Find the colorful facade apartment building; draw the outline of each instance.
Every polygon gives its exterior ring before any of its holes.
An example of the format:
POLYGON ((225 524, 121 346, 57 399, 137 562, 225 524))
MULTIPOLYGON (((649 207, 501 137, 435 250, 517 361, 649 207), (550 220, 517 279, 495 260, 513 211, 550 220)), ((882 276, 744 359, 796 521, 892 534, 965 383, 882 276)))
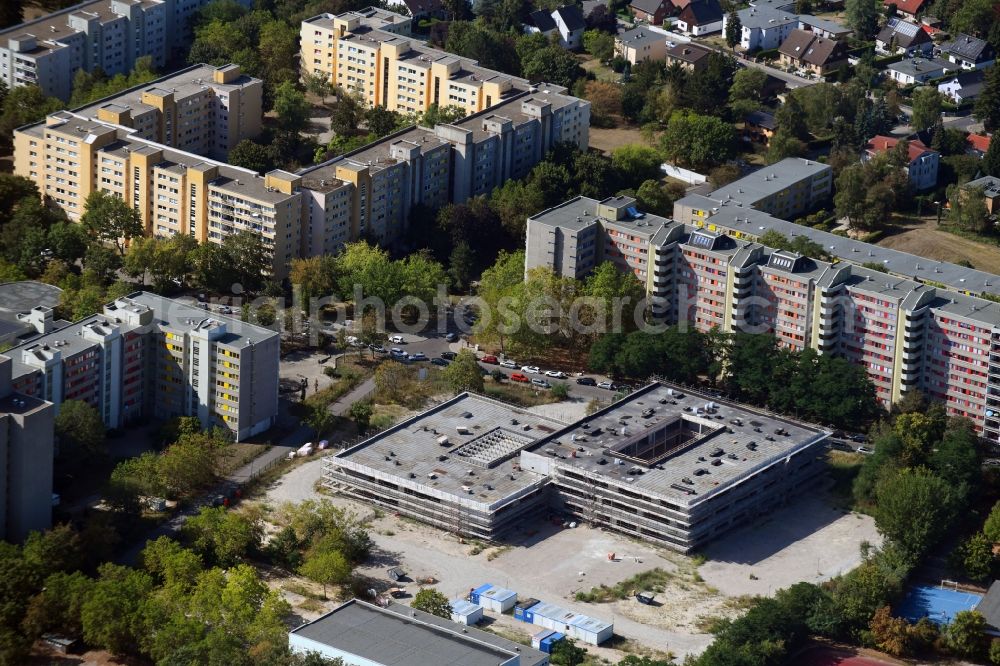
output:
MULTIPOLYGON (((192 36, 191 19, 210 0, 91 0, 0 31, 0 78, 9 86, 38 85, 46 95, 69 101, 76 69, 92 72, 99 69, 111 76, 128 73, 139 58, 150 56, 154 67, 163 67, 177 51, 189 46, 192 36)), ((244 7, 253 4, 248 0, 238 0, 244 7)))
POLYGON ((670 324, 686 322, 698 330, 743 331, 776 335, 781 346, 797 350, 809 348, 843 357, 865 368, 884 407, 898 401, 906 391, 915 389, 944 404, 951 415, 969 417, 984 437, 1000 442, 1000 302, 1000 276, 875 246, 788 222, 753 207, 754 184, 772 183, 799 163, 802 167, 800 179, 808 182, 788 190, 803 193, 800 197, 771 192, 765 200, 789 202, 779 208, 803 211, 820 202, 829 176, 795 158, 764 169, 767 180, 751 175, 749 183, 736 182, 706 196, 691 195, 676 202, 673 220, 641 213, 630 198, 616 197, 601 201, 579 197, 528 219, 526 268, 545 266, 560 274, 581 278, 606 258, 621 266, 604 239, 627 234, 653 276, 644 281, 654 316, 670 324), (802 234, 818 244, 834 259, 830 263, 761 245, 757 239, 770 229, 790 238, 802 234))
POLYGON ((102 312, 8 350, 0 362, 12 361, 12 389, 18 393, 54 403, 56 412, 65 400, 82 400, 97 409, 107 427, 117 428, 149 418, 166 419, 181 416, 196 416, 204 427, 221 426, 231 431, 238 440, 266 431, 277 418, 279 337, 276 332, 222 316, 209 315, 204 309, 139 291, 106 305, 102 312))

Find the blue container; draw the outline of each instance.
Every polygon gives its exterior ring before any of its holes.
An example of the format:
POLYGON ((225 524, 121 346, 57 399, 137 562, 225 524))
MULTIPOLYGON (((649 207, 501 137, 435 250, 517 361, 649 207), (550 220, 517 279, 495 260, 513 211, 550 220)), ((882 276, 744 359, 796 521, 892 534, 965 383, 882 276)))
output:
POLYGON ((514 609, 514 618, 520 621, 525 622, 530 624, 533 623, 533 615, 530 610, 532 608, 540 603, 537 599, 527 599, 517 604, 514 609))
POLYGON ((561 640, 565 638, 565 635, 561 633, 556 632, 541 640, 539 648, 543 653, 550 654, 554 645, 561 640))
POLYGON ((480 595, 484 592, 488 591, 492 588, 492 584, 484 584, 479 587, 474 589, 470 592, 469 599, 470 602, 477 605, 480 605, 480 595))

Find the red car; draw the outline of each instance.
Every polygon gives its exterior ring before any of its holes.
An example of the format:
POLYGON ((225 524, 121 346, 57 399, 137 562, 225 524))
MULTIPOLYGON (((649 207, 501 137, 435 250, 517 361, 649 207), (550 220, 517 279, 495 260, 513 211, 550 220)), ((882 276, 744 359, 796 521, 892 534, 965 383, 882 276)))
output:
POLYGON ((481 358, 481 362, 489 364, 499 364, 498 358, 494 355, 487 355, 481 358))
POLYGON ((529 383, 530 379, 526 375, 519 373, 514 373, 510 375, 510 380, 517 382, 525 383, 529 383))

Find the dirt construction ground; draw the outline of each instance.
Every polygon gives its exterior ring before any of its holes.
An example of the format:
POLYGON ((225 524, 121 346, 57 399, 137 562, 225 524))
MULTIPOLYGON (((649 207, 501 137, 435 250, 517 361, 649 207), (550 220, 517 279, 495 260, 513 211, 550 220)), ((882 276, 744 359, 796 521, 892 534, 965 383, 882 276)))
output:
POLYGON ((982 243, 938 229, 935 219, 914 220, 902 227, 902 231, 886 237, 880 241, 878 245, 941 261, 956 262, 968 260, 976 269, 994 273, 1000 272, 1000 246, 982 243))
MULTIPOLYGON (((534 597, 580 613, 615 622, 615 634, 623 638, 626 649, 639 645, 680 656, 702 651, 712 640, 706 629, 714 619, 738 615, 748 594, 768 594, 799 580, 822 581, 858 564, 861 541, 879 542, 870 518, 834 510, 821 498, 803 498, 706 549, 704 562, 602 530, 581 527, 564 529, 544 522, 533 523, 500 546, 459 542, 455 536, 394 515, 379 515, 370 522, 376 548, 371 563, 358 572, 389 585, 384 572, 388 566, 401 566, 412 579, 435 577, 438 589, 451 598, 464 596, 470 588, 489 582, 514 590, 521 598, 534 597), (575 601, 574 594, 602 584, 609 586, 657 567, 666 572, 663 591, 656 596, 657 606, 643 606, 630 597, 609 603, 584 603, 575 601)), ((320 497, 313 489, 322 472, 319 458, 293 470, 268 489, 265 501, 270 506, 320 497)), ((527 636, 538 628, 503 617, 492 616, 494 630, 509 635, 527 636)), ((374 515, 372 508, 335 495, 334 503, 355 509, 360 515, 374 515)), ((624 654, 618 650, 591 647, 591 652, 615 662, 624 654)), ((408 591, 414 593, 418 585, 409 582, 408 591)))

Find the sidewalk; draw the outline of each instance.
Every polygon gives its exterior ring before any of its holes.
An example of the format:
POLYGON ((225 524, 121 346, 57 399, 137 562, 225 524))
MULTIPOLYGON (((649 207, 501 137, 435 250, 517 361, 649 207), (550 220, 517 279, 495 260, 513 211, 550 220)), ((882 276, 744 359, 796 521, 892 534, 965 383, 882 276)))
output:
POLYGON ((351 407, 354 403, 365 399, 371 395, 375 389, 375 385, 374 378, 369 378, 363 382, 336 401, 329 406, 329 411, 336 416, 343 416, 348 413, 351 407))

